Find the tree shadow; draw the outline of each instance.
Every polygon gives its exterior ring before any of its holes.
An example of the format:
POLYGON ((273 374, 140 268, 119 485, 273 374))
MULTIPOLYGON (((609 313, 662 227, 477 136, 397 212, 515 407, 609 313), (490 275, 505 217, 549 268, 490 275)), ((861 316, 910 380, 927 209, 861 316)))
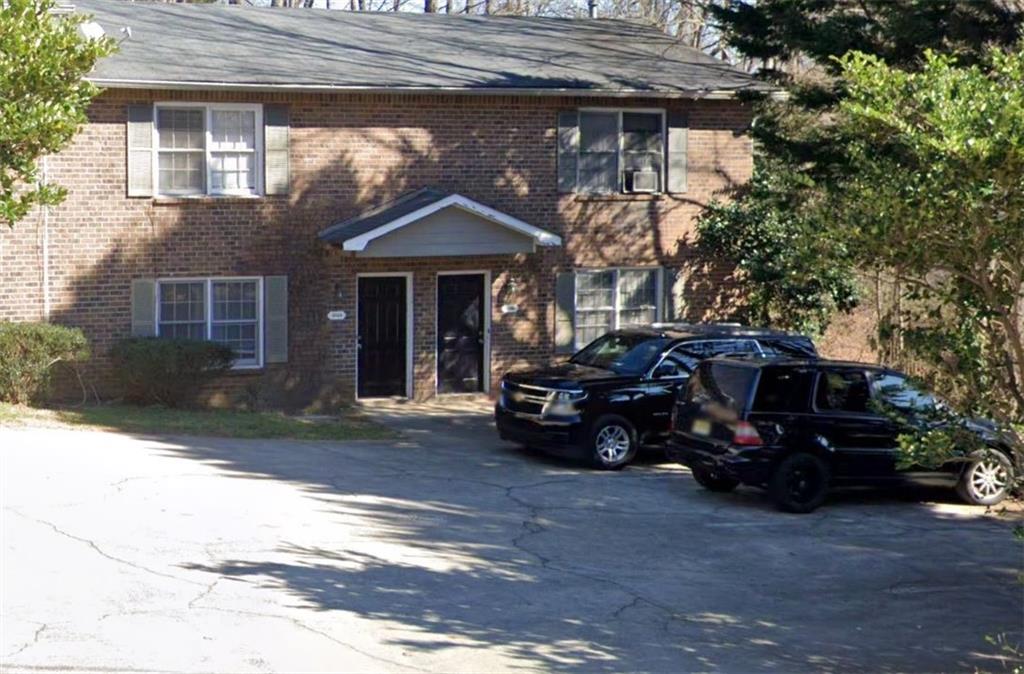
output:
MULTIPOLYGON (((416 304, 434 302, 435 270, 491 269, 493 283, 492 372, 546 364, 552 359, 555 272, 586 266, 647 265, 689 270, 679 317, 690 320, 728 316, 728 269, 721 261, 699 260, 689 239, 693 218, 715 191, 745 181, 750 167, 734 159, 746 146, 742 136, 750 111, 718 101, 667 103, 646 98, 616 100, 626 107, 683 106, 691 111, 691 140, 695 148, 690 170, 691 190, 685 195, 604 199, 556 194, 556 120, 558 109, 581 104, 578 99, 521 99, 505 97, 302 95, 291 97, 291 192, 287 197, 166 199, 127 199, 124 195, 124 124, 127 105, 155 100, 200 100, 196 93, 111 91, 100 96, 89 109, 92 122, 52 164, 53 177, 70 187, 67 201, 51 213, 52 228, 61 235, 52 248, 54 322, 82 327, 93 344, 94 359, 84 367, 85 378, 104 398, 118 395, 106 354, 114 342, 128 335, 131 322, 129 299, 132 278, 287 275, 289 279, 289 362, 255 371, 234 372, 198 394, 203 403, 235 406, 331 409, 352 400, 355 381, 355 321, 326 322, 327 311, 340 309, 354 317, 357 273, 415 270, 416 304), (439 258, 361 258, 321 243, 316 236, 321 229, 426 185, 461 194, 564 237, 565 248, 540 248, 533 254, 439 258), (100 168, 94 180, 80 180, 81 167, 91 156, 100 168), (522 308, 516 315, 503 315, 494 308, 509 302, 522 308), (100 258, 80 254, 81 242, 89 240, 89 250, 103 250, 100 258)), ((414 345, 417 382, 434 380, 436 337, 432 318, 425 313, 416 324, 414 345)), ((230 101, 272 102, 271 95, 238 93, 223 96, 230 101)), ((71 400, 81 396, 73 377, 57 389, 71 400)), ((416 388, 420 398, 431 393, 425 386, 416 388)))
POLYGON ((187 563, 184 567, 290 598, 285 610, 345 613, 373 623, 378 644, 399 648, 412 658, 454 649, 481 650, 519 667, 559 671, 932 671, 975 667, 996 655, 982 635, 1013 631, 1020 615, 1019 555, 1005 525, 863 492, 844 492, 820 511, 806 517, 777 513, 755 489, 724 495, 698 491, 682 471, 643 466, 618 474, 599 472, 473 440, 467 433, 460 443, 354 447, 318 445, 306 448, 196 441, 166 445, 167 455, 208 464, 238 479, 267 479, 293 485, 316 502, 337 533, 322 542, 282 539, 274 550, 230 554, 208 563, 187 563), (960 603, 983 589, 987 600, 974 606, 960 603), (957 606, 959 621, 947 620, 950 601, 957 606))

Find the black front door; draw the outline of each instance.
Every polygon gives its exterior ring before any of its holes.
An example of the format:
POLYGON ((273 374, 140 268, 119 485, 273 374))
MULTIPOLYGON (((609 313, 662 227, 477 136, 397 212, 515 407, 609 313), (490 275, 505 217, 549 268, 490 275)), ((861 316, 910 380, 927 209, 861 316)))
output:
POLYGON ((484 286, 485 278, 483 274, 438 275, 437 310, 438 336, 437 359, 438 392, 443 393, 476 392, 483 391, 485 326, 484 321, 484 286))
POLYGON ((358 281, 358 359, 357 394, 362 398, 406 395, 407 329, 406 277, 360 277, 358 281))

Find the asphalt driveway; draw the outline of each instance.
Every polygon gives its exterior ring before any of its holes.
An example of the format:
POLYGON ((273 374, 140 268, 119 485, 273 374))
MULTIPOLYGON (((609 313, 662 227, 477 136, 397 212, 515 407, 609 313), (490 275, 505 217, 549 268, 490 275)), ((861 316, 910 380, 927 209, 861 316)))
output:
POLYGON ((453 415, 427 408, 392 406, 374 412, 406 430, 406 440, 389 443, 332 443, 131 437, 112 433, 0 429, 2 524, 1 662, 7 671, 69 670, 222 671, 733 671, 738 672, 1003 670, 985 635, 1007 634, 1019 642, 1022 630, 1022 548, 1010 535, 1011 522, 944 499, 944 492, 903 497, 874 493, 841 495, 813 515, 778 514, 755 490, 724 496, 702 492, 682 469, 649 461, 621 473, 598 473, 497 442, 485 417, 469 407, 453 415))

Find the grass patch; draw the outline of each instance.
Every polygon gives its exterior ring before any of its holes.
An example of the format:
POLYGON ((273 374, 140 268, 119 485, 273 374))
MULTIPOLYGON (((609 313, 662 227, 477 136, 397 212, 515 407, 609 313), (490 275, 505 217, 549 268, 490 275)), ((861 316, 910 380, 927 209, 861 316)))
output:
POLYGON ((395 438, 396 433, 354 413, 345 413, 330 417, 308 418, 291 416, 276 412, 255 412, 224 410, 196 410, 174 409, 159 406, 143 407, 124 405, 95 405, 71 408, 40 408, 0 403, 0 427, 41 427, 98 429, 144 434, 173 434, 261 439, 283 438, 305 440, 366 440, 395 438))

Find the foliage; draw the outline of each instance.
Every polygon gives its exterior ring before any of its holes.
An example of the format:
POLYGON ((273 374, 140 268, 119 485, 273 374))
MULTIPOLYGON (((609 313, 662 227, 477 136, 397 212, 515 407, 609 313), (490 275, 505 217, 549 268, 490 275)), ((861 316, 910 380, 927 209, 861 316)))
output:
POLYGON ((857 289, 851 264, 851 256, 842 241, 826 235, 794 199, 800 188, 787 183, 793 174, 772 171, 770 162, 764 162, 755 173, 742 202, 712 202, 698 221, 698 245, 702 251, 734 260, 749 291, 745 298, 749 315, 744 317, 747 321, 815 334, 821 334, 835 310, 848 311, 857 303, 857 289))
POLYGON ((307 440, 342 440, 383 439, 395 437, 393 432, 351 412, 344 412, 336 417, 314 419, 290 416, 276 412, 256 412, 229 410, 196 410, 174 409, 162 406, 141 406, 115 404, 89 405, 72 408, 45 408, 0 404, 0 427, 46 427, 98 429, 132 433, 168 433, 239 438, 283 438, 307 440))
POLYGON ((861 266, 891 269, 908 289, 908 306, 897 316, 898 324, 910 326, 908 346, 942 370, 985 386, 964 401, 968 407, 1007 422, 1024 418, 1024 122, 1024 51, 990 50, 985 65, 958 66, 955 58, 927 51, 921 72, 906 72, 893 67, 874 56, 854 52, 840 60, 847 89, 838 120, 848 144, 849 170, 831 189, 824 213, 847 238, 861 266))
POLYGON ((732 0, 724 5, 713 3, 708 9, 732 49, 758 65, 760 76, 789 90, 789 100, 764 105, 754 135, 766 154, 784 159, 790 167, 812 174, 816 180, 825 180, 843 168, 842 138, 835 135, 827 119, 844 92, 840 66, 835 59, 853 51, 877 56, 896 68, 915 70, 925 49, 956 55, 965 63, 978 61, 988 44, 1013 45, 1024 25, 1024 11, 999 0, 937 0, 898 2, 888 0, 732 0))
POLYGON ((233 360, 233 352, 229 347, 213 342, 183 339, 147 338, 129 338, 120 341, 114 345, 110 352, 116 376, 122 388, 126 401, 141 404, 151 404, 156 403, 176 407, 190 403, 202 385, 229 369, 233 360))
POLYGON ((53 368, 57 363, 82 361, 89 357, 88 342, 80 329, 45 323, 15 323, 5 322, 0 324, 0 400, 18 404, 24 404, 38 399, 47 393, 52 378, 53 368))
POLYGON ((0 220, 11 226, 25 217, 34 205, 56 205, 64 199, 65 190, 47 182, 39 172, 38 159, 59 150, 68 143, 86 119, 85 110, 100 89, 83 79, 100 58, 113 52, 116 44, 110 38, 91 39, 84 36, 79 28, 88 18, 82 14, 55 14, 55 0, 6 0, 0 4, 0 220))
MULTIPOLYGON (((753 127, 756 173, 771 176, 772 180, 738 196, 736 203, 723 213, 720 205, 713 206, 709 216, 718 223, 720 240, 728 241, 730 228, 738 239, 748 239, 760 220, 769 223, 763 228, 791 244, 760 249, 758 267, 781 270, 791 268, 795 260, 806 260, 815 271, 853 275, 844 256, 853 246, 845 244, 841 229, 833 232, 829 240, 840 248, 837 255, 805 233, 825 229, 825 223, 811 206, 823 200, 833 185, 842 180, 851 167, 845 128, 834 123, 835 110, 845 94, 841 64, 835 59, 853 50, 878 56, 897 69, 918 70, 924 49, 955 54, 966 64, 981 61, 986 44, 1012 45, 1024 21, 1022 9, 997 0, 905 2, 882 0, 734 0, 707 4, 707 9, 729 48, 752 67, 757 67, 759 76, 785 89, 788 95, 784 100, 764 99, 756 103, 757 120, 753 127), (808 262, 823 254, 821 262, 808 262)), ((833 311, 851 307, 832 278, 823 277, 817 285, 826 290, 808 295, 815 326, 823 328, 833 311)), ((745 274, 744 290, 754 298, 777 295, 778 274, 745 274)), ((794 277, 795 288, 804 295, 807 285, 794 277)))

